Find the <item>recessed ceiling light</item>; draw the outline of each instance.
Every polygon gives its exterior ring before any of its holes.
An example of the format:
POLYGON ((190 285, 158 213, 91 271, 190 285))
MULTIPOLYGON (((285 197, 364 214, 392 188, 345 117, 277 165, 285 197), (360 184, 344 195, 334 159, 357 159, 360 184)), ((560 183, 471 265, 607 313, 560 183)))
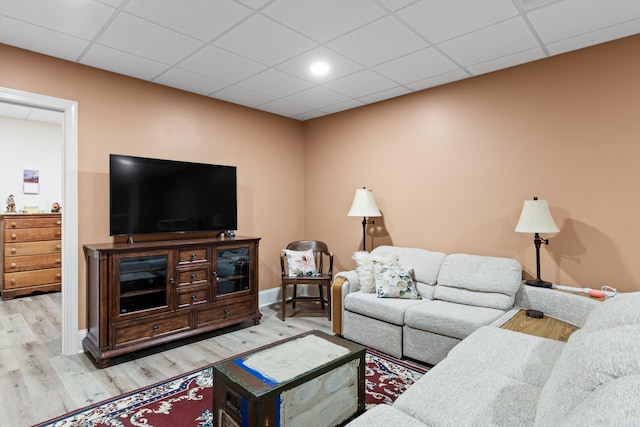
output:
POLYGON ((329 65, 327 63, 323 62, 316 62, 311 65, 310 70, 312 74, 317 75, 324 75, 328 73, 330 69, 329 65))

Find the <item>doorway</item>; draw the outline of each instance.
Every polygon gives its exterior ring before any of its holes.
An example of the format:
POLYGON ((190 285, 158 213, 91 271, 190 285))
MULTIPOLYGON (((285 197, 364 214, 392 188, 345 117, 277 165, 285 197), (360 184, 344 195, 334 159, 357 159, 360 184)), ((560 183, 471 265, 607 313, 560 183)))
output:
POLYGON ((61 203, 64 208, 64 220, 62 224, 62 250, 64 255, 62 259, 62 341, 61 346, 63 355, 71 355, 81 351, 81 335, 78 330, 78 221, 78 168, 77 164, 78 140, 78 109, 77 102, 69 100, 0 87, 0 102, 46 110, 57 111, 63 113, 62 131, 63 129, 62 160, 63 178, 61 203))

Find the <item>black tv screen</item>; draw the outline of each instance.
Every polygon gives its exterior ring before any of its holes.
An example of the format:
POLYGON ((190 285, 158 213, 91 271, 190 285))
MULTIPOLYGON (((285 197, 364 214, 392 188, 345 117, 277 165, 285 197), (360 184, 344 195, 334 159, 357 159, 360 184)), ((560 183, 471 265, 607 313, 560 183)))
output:
POLYGON ((193 232, 237 230, 237 194, 236 167, 110 154, 110 236, 135 235, 155 233, 193 232))

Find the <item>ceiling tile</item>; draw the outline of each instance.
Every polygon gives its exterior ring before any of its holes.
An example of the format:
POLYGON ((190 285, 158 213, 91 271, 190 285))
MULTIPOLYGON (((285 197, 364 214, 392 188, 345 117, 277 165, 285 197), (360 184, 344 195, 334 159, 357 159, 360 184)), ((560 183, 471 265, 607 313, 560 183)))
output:
POLYGON ((117 73, 134 77, 145 80, 150 80, 165 70, 168 67, 164 64, 104 46, 98 45, 93 45, 83 57, 80 62, 83 64, 117 73))
POLYGON ((546 56, 544 52, 541 48, 537 47, 532 49, 520 52, 515 54, 502 57, 495 60, 491 60, 474 65, 468 66, 467 69, 474 75, 479 75, 499 70, 545 58, 546 56))
POLYGON ((443 43, 438 46, 441 50, 455 61, 464 66, 472 65, 509 55, 536 47, 538 43, 522 19, 517 17, 449 41, 443 43))
POLYGON ((268 67, 256 62, 219 48, 214 46, 207 46, 180 63, 178 67, 227 82, 234 83, 262 71, 268 67))
POLYGON ((370 70, 366 70, 334 81, 329 82, 324 85, 329 88, 352 98, 358 98, 376 93, 397 86, 397 83, 385 78, 370 70))
POLYGON ((310 111, 292 116, 294 119, 302 121, 310 120, 318 117, 326 115, 326 113, 322 111, 318 110, 312 110, 310 111))
POLYGON ((222 36, 214 42, 215 45, 223 48, 254 59, 260 62, 271 66, 289 59, 316 46, 314 42, 283 26, 261 15, 255 15, 222 36))
POLYGON ((229 86, 229 83, 209 77, 198 74, 185 70, 176 68, 172 68, 153 80, 155 82, 168 86, 203 95, 208 95, 225 87, 229 86))
POLYGON ((425 0, 416 3, 398 12, 398 15, 432 43, 439 43, 499 22, 519 14, 510 0, 425 0))
POLYGON ((274 0, 237 0, 238 2, 243 4, 253 9, 257 10, 262 8, 269 3, 270 3, 274 0))
POLYGON ((294 77, 273 69, 269 69, 265 71, 240 82, 238 85, 255 91, 264 93, 278 98, 283 97, 310 87, 312 84, 307 81, 294 77))
POLYGON ((393 80, 402 84, 411 82, 433 76, 440 75, 458 68, 458 66, 448 58, 433 48, 428 48, 410 54, 374 67, 375 71, 393 80))
POLYGON ((315 109, 317 109, 343 102, 348 101, 350 98, 325 88, 321 87, 314 87, 309 89, 302 91, 287 97, 286 100, 315 109))
POLYGON ((90 43, 84 40, 16 20, 0 16, 0 41, 6 44, 71 61, 75 61, 82 53, 90 43))
POLYGON ((388 16, 335 40, 328 44, 329 47, 354 60, 368 66, 372 66, 423 48, 428 47, 427 43, 414 33, 405 27, 392 16, 388 16))
POLYGON ((365 105, 365 103, 356 99, 348 101, 320 109, 326 113, 331 114, 363 106, 365 105))
POLYGON ((97 41, 101 44, 167 64, 174 64, 182 59, 188 54, 194 51, 203 44, 199 41, 126 13, 121 13, 97 41))
POLYGON ((274 97, 242 87, 231 85, 212 94, 211 97, 222 100, 242 105, 254 107, 276 99, 274 97))
POLYGON ((147 19, 182 33, 205 41, 209 41, 223 33, 253 13, 251 10, 231 0, 190 0, 190 7, 185 7, 184 3, 173 0, 131 0, 126 4, 125 10, 142 18, 147 19))
POLYGON ((555 55, 605 42, 640 33, 640 19, 594 31, 558 41, 558 42, 547 44, 546 47, 550 54, 555 55))
POLYGON ((611 2, 599 0, 565 0, 561 2, 552 4, 546 7, 527 12, 527 16, 544 43, 550 43, 599 29, 633 20, 640 18, 640 0, 615 0, 615 8, 611 2))
POLYGON ((379 0, 379 3, 383 4, 386 7, 390 10, 395 11, 403 8, 413 3, 415 3, 420 0, 379 0))
POLYGON ((280 115, 287 116, 291 116, 303 114, 309 111, 310 109, 306 107, 284 100, 278 99, 255 107, 260 110, 269 112, 280 115))
POLYGON ((388 99, 394 98, 400 96, 405 95, 411 92, 410 90, 404 87, 395 87, 390 89, 376 93, 371 95, 360 97, 359 99, 367 104, 373 103, 388 99))
POLYGON ((313 40, 323 43, 351 31, 384 15, 385 11, 374 2, 367 0, 351 0, 347 1, 341 0, 305 1, 295 0, 280 0, 271 4, 263 10, 264 14, 293 29, 305 34, 313 40))
POLYGON ((421 80, 405 85, 415 91, 422 90, 446 84, 464 79, 470 77, 470 74, 464 71, 465 70, 454 70, 454 71, 437 76, 421 80))
POLYGON ((279 70, 313 82, 320 83, 336 79, 355 72, 363 70, 364 67, 325 47, 319 47, 281 64, 275 67, 279 70), (310 74, 310 65, 319 61, 325 62, 330 65, 330 71, 326 75, 318 76, 310 74))
POLYGON ((4 0, 0 9, 0 14, 28 22, 66 34, 90 40, 96 35, 107 22, 115 11, 113 8, 91 0, 79 1, 51 0, 47 1, 33 0, 6 1, 4 0))

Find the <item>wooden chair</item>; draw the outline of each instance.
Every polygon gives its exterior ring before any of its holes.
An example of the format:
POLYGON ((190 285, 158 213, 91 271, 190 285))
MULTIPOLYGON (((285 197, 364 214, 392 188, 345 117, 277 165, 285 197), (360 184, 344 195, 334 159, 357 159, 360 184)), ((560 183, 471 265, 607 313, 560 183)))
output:
POLYGON ((282 302, 281 309, 281 320, 285 320, 287 303, 291 303, 294 309, 296 301, 304 300, 309 301, 319 301, 323 311, 326 303, 328 307, 328 319, 331 320, 331 287, 333 276, 333 254, 329 251, 328 247, 324 242, 309 240, 290 242, 286 248, 287 250, 298 251, 303 251, 312 250, 316 268, 316 274, 299 276, 290 276, 287 258, 284 250, 280 257, 282 285, 281 283, 282 302), (297 285, 317 285, 319 288, 319 296, 297 296, 297 285), (292 297, 287 298, 287 289, 289 285, 293 285, 293 292, 292 297), (325 264, 328 259, 328 269, 325 270, 325 264), (326 299, 324 292, 326 286, 326 299))

